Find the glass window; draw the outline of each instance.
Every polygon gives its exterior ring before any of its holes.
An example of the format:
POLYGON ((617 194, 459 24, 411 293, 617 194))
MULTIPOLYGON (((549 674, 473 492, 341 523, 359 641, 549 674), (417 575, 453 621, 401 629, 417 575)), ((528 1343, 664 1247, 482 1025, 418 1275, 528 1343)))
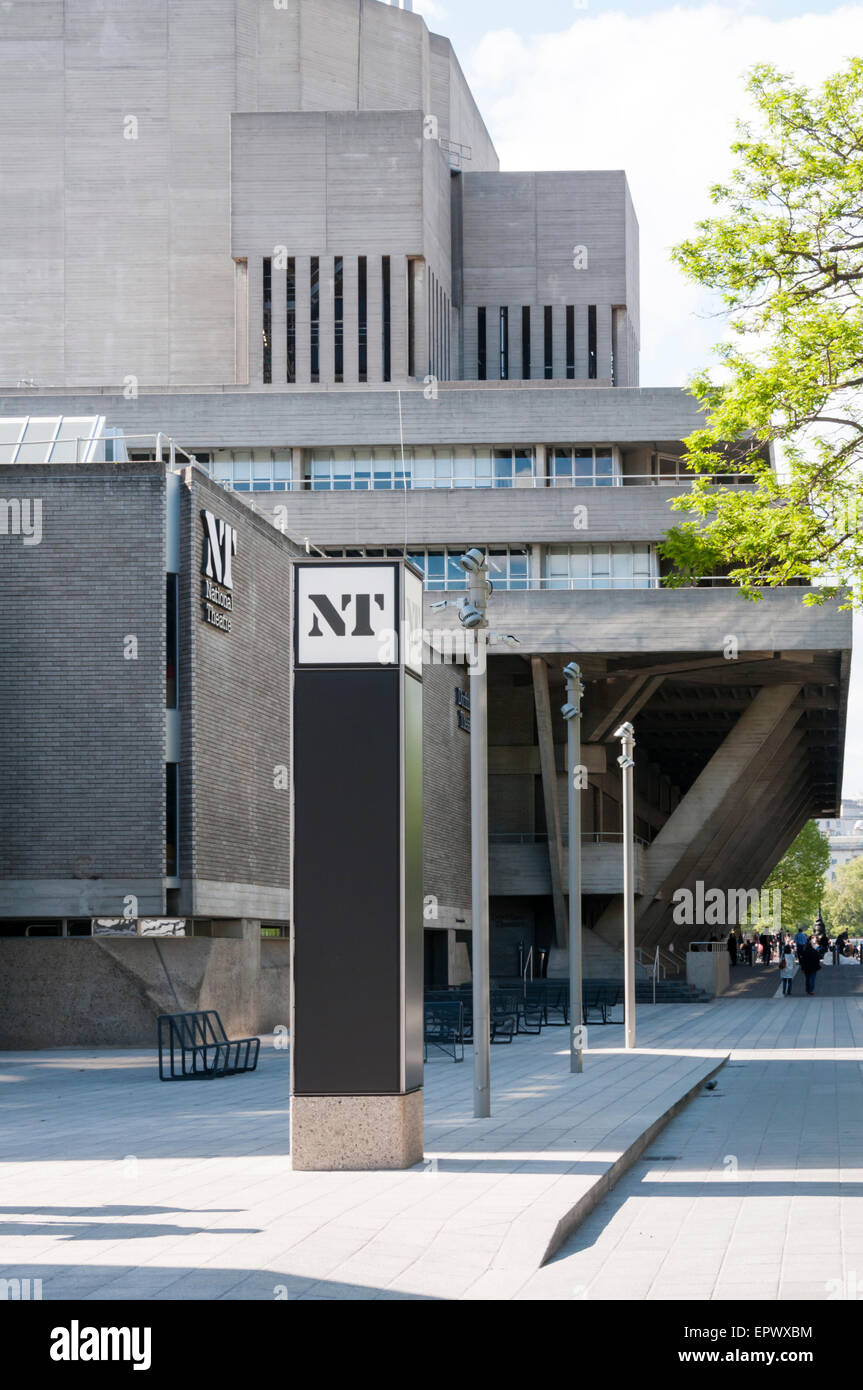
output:
POLYGON ((253 463, 252 475, 254 491, 268 491, 272 489, 272 459, 269 451, 256 450, 253 463))
POLYGON ((426 580, 426 588, 433 590, 442 590, 445 586, 445 556, 443 551, 428 551, 425 570, 426 580))
POLYGON ((550 456, 550 472, 553 486, 567 485, 571 483, 572 477, 572 460, 571 449, 558 448, 552 450, 550 456))
POLYGON ((461 589, 465 587, 466 574, 459 562, 459 556, 465 551, 459 548, 447 552, 447 589, 461 589))
POLYGON ((579 450, 575 452, 573 467, 576 482, 593 483, 594 466, 593 451, 579 450))
POLYGON ((290 452, 285 454, 275 453, 274 458, 273 468, 274 476, 274 490, 289 490, 292 477, 292 457, 290 452))
POLYGON ((313 490, 330 490, 332 486, 331 467, 329 451, 316 451, 313 455, 310 462, 310 471, 313 490))
POLYGON ((514 454, 515 473, 519 478, 532 477, 534 470, 534 458, 532 449, 515 449, 514 454))
POLYGON ((475 463, 473 458, 461 457, 456 457, 453 464, 453 485, 458 488, 473 487, 475 483, 475 463))
POLYGON ((353 461, 352 468, 352 475, 354 482, 354 487, 358 490, 369 490, 372 486, 377 454, 381 452, 386 460, 387 450, 380 451, 365 449, 345 452, 352 452, 353 461))
POLYGON ((411 468, 412 486, 416 488, 429 488, 434 486, 435 466, 434 458, 428 454, 415 452, 411 468))
POLYGON ((613 460, 611 451, 596 449, 595 456, 596 485, 613 485, 613 460))
POLYGON ((511 449, 494 449, 493 454, 494 487, 511 487, 513 483, 513 458, 511 449))
POLYGON ((489 487, 492 483, 492 459, 491 450, 486 448, 477 448, 471 453, 476 487, 489 487))
POLYGON ((233 485, 235 490, 248 493, 251 489, 251 459, 247 456, 235 455, 233 465, 233 485))

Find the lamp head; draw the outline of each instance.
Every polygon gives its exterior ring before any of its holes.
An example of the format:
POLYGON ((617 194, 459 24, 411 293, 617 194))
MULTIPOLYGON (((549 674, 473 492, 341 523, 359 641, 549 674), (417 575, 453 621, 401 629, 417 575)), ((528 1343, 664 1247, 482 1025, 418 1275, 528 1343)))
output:
POLYGON ((460 557, 459 563, 464 570, 469 573, 478 573, 486 567, 486 558, 485 553, 480 549, 475 547, 470 549, 460 557))

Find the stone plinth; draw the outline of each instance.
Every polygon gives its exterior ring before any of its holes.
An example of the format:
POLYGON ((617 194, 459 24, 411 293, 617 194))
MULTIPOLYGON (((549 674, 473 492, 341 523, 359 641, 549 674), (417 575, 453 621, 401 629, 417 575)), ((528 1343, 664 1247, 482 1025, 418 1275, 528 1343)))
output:
POLYGON ((405 1095, 379 1096, 293 1096, 291 1102, 291 1156, 293 1169, 311 1171, 407 1169, 423 1160, 423 1090, 418 1090, 405 1095))
POLYGON ((687 983, 713 996, 721 995, 730 985, 730 959, 727 949, 723 948, 719 950, 710 950, 688 951, 686 957, 686 973, 687 983))

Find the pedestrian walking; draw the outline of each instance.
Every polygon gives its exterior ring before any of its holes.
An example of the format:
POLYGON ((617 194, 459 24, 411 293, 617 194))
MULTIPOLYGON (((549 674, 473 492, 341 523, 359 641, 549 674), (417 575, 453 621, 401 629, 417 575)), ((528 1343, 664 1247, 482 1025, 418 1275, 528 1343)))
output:
POLYGON ((805 947, 808 943, 809 939, 802 923, 798 927, 794 940, 797 951, 798 960, 802 965, 802 953, 805 947))
POLYGON ((805 977, 806 985, 806 995, 814 995, 815 985, 815 977, 821 966, 820 956, 812 940, 807 940, 806 944, 802 949, 802 954, 800 958, 801 969, 805 977))
POLYGON ((780 964, 780 968, 783 996, 790 996, 796 960, 793 946, 786 943, 783 949, 780 964))
POLYGON ((737 965, 737 956, 738 950, 736 934, 732 928, 727 939, 727 948, 730 959, 730 965, 733 967, 737 965))
POLYGON ((772 943, 771 937, 766 932, 761 934, 760 940, 762 955, 762 964, 766 965, 770 964, 772 943))

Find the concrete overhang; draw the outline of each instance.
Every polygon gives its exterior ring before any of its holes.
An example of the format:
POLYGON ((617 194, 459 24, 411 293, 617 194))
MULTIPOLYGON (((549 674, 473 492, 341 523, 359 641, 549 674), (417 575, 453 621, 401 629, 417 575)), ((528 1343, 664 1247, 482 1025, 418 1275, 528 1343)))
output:
POLYGON ((288 502, 291 531, 321 546, 401 545, 407 538, 408 545, 475 544, 493 545, 534 543, 619 542, 657 542, 684 517, 670 508, 673 499, 690 491, 685 487, 636 487, 624 485, 620 487, 518 487, 514 489, 456 489, 393 491, 294 492, 288 500, 282 493, 255 494, 254 501, 259 510, 270 512, 288 502), (574 530, 576 516, 582 528, 586 523, 590 529, 574 530))
MULTIPOLYGON (((759 602, 746 602, 734 588, 694 588, 637 590, 494 591, 488 619, 495 631, 516 636, 522 653, 577 654, 722 653, 730 636, 735 639, 738 653, 851 651, 851 613, 839 611, 838 601, 827 601, 821 607, 805 606, 802 598, 811 591, 801 587, 765 590, 759 602)), ((431 610, 436 594, 425 595, 425 624, 429 631, 459 629, 455 609, 431 610)))
POLYGON ((591 382, 508 382, 440 383, 436 398, 429 399, 422 383, 320 387, 183 387, 142 389, 136 399, 126 401, 118 387, 87 391, 36 389, 0 396, 0 416, 21 414, 26 400, 28 413, 53 414, 105 414, 108 424, 139 435, 162 431, 189 449, 398 445, 401 437, 399 403, 405 444, 603 443, 650 447, 680 441, 705 422, 695 399, 681 388, 614 388, 591 382))

